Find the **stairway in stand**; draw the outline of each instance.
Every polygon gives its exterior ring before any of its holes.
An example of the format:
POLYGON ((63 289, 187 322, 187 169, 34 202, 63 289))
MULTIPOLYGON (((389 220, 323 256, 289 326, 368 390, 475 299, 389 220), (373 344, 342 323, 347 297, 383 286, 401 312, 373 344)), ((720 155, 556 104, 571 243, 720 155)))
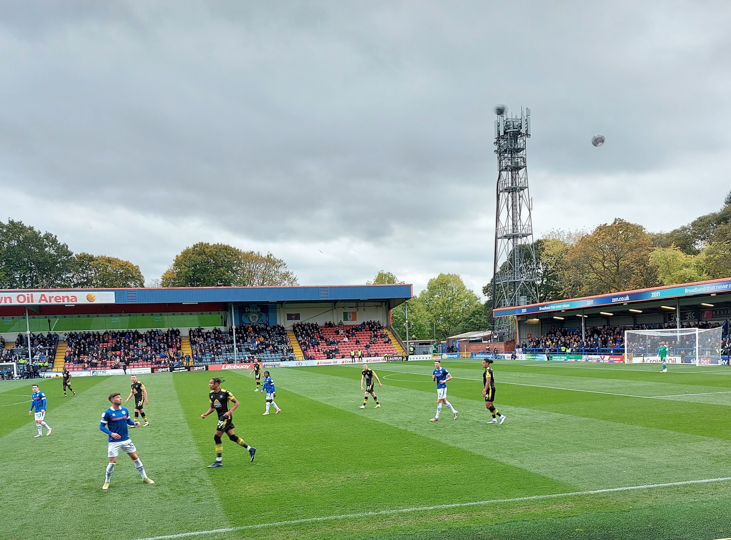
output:
POLYGON ((304 355, 302 350, 293 331, 291 330, 287 330, 287 335, 291 344, 295 358, 300 361, 304 360, 304 355))
POLYGON ((63 341, 59 341, 56 349, 56 353, 54 359, 51 371, 54 372, 61 372, 64 366, 65 353, 68 347, 67 342, 63 341))
POLYGON ((406 356, 406 353, 403 348, 390 329, 385 329, 386 334, 388 335, 395 350, 398 355, 402 356, 406 356))
POLYGON ((183 355, 184 360, 187 354, 191 360, 186 365, 193 365, 193 356, 189 338, 181 336, 181 351, 183 355))

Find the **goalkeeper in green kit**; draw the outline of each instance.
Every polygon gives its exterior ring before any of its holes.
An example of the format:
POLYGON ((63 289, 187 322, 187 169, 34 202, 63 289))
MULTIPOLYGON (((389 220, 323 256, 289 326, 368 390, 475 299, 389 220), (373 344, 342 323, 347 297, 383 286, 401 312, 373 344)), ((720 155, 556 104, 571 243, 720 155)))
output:
POLYGON ((668 354, 668 349, 665 343, 661 342, 658 352, 659 357, 662 364, 662 372, 667 372, 666 358, 668 354))

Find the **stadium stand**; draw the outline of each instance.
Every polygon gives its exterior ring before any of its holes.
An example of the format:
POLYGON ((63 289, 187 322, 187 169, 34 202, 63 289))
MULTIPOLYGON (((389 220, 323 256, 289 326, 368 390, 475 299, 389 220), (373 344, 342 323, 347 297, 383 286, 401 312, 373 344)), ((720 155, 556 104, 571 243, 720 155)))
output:
POLYGON ((149 367, 182 363, 184 359, 181 349, 180 330, 176 329, 152 330, 142 333, 136 330, 124 331, 88 332, 71 332, 66 337, 67 347, 64 358, 64 366, 70 370, 115 368, 123 364, 139 367, 149 367))
POLYGON ((357 325, 344 325, 341 321, 337 325, 329 321, 321 326, 315 323, 297 323, 292 327, 299 346, 302 350, 305 359, 316 360, 355 357, 369 357, 396 356, 397 352, 387 331, 378 321, 368 321, 357 325))
MULTIPOLYGON (((629 330, 672 329, 677 327, 672 323, 646 325, 589 327, 585 329, 585 340, 582 341, 582 332, 580 328, 559 328, 553 327, 546 334, 523 341, 520 346, 527 352, 534 353, 566 353, 570 352, 586 354, 624 354, 624 331, 629 330)), ((693 324, 687 323, 682 324, 682 328, 711 328, 721 326, 721 322, 693 324)), ((723 355, 728 355, 728 324, 722 323, 725 328, 722 341, 723 355)))
POLYGON ((188 330, 193 362, 206 364, 220 362, 249 362, 256 358, 262 362, 285 361, 291 361, 295 360, 293 349, 285 330, 281 325, 270 326, 262 324, 243 325, 236 328, 236 346, 234 350, 234 329, 230 327, 227 333, 217 328, 211 330, 195 329, 188 330))

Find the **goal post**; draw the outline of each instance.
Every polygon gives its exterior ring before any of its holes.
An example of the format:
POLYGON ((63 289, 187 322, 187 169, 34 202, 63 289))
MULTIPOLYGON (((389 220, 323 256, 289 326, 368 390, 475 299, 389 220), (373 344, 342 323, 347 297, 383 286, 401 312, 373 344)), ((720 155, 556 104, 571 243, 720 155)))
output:
POLYGON ((666 363, 679 363, 699 365, 720 365, 722 361, 722 340, 723 328, 719 326, 711 329, 693 328, 647 330, 625 330, 625 363, 657 363, 662 362, 658 351, 663 343, 667 348, 666 363))
POLYGON ((17 379, 18 375, 17 368, 17 364, 13 362, 9 363, 4 363, 0 362, 0 373, 7 371, 9 369, 12 371, 13 375, 13 379, 17 379))

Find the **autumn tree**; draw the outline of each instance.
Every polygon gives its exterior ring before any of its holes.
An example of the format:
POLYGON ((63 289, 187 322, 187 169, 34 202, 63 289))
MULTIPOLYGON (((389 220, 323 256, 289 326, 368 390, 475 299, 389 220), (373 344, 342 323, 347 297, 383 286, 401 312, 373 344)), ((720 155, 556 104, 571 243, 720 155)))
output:
POLYGON ((630 223, 621 219, 615 219, 613 223, 600 225, 590 234, 583 237, 569 249, 565 257, 562 271, 565 277, 571 275, 579 278, 571 284, 565 292, 567 297, 586 296, 654 286, 657 282, 655 269, 649 262, 649 255, 653 248, 651 237, 642 226, 630 223))
POLYGON ((52 288, 70 287, 75 264, 73 254, 66 244, 59 241, 56 236, 48 232, 42 233, 30 226, 26 226, 20 221, 8 220, 8 224, 0 222, 0 288, 19 289, 52 288))
POLYGON ((245 252, 229 245, 219 244, 198 243, 181 252, 175 259, 172 265, 161 277, 161 286, 167 287, 243 286, 297 285, 297 277, 287 269, 286 263, 269 253, 265 256, 253 251, 245 252))
POLYGON ((270 253, 263 255, 260 253, 252 251, 242 252, 240 281, 249 286, 293 286, 299 283, 294 273, 288 270, 286 263, 282 260, 275 257, 270 253))
POLYGON ((701 254, 704 258, 702 263, 708 279, 719 279, 731 276, 731 242, 711 242, 701 254))
POLYGON ((397 277, 393 273, 380 270, 374 279, 366 282, 367 285, 380 284, 403 284, 403 281, 399 281, 397 277))
POLYGON ((684 253, 692 255, 697 255, 712 241, 717 229, 731 221, 731 204, 727 204, 718 212, 714 212, 698 217, 689 224, 680 227, 668 233, 655 235, 654 240, 655 247, 667 247, 676 246, 684 253))
POLYGON ((705 269, 705 255, 702 253, 698 255, 692 255, 684 253, 677 246, 672 246, 668 248, 655 248, 651 253, 649 259, 650 263, 655 269, 659 285, 672 285, 682 283, 686 283, 708 279, 705 269))
POLYGON ((75 266, 71 286, 81 288, 111 288, 144 287, 144 278, 139 267, 130 262, 107 256, 97 256, 86 253, 75 254, 75 266))

